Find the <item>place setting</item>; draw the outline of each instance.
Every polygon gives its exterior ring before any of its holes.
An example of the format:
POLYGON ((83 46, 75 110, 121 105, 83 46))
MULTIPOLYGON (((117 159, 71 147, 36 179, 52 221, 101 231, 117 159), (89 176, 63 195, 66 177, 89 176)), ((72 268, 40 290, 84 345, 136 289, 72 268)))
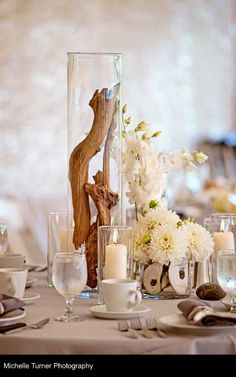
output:
POLYGON ((26 314, 24 306, 25 306, 25 303, 21 300, 17 298, 10 296, 6 294, 0 294, 0 333, 4 325, 4 329, 6 327, 5 326, 17 321, 23 318, 26 314))
POLYGON ((200 300, 196 298, 190 298, 180 302, 177 306, 181 313, 165 315, 158 319, 159 325, 163 325, 170 330, 174 330, 182 334, 207 335, 222 333, 232 332, 236 331, 236 313, 224 312, 219 311, 215 311, 207 301, 200 300))
POLYGON ((215 275, 217 282, 213 283, 206 283, 196 289, 196 295, 186 300, 182 300, 177 306, 181 313, 167 315, 160 318, 159 323, 182 333, 189 333, 197 335, 208 335, 220 333, 234 333, 236 330, 236 291, 235 287, 236 273, 236 253, 232 250, 218 250, 215 256, 215 259, 213 267, 216 275, 215 275), (215 299, 225 305, 226 310, 214 310, 211 304, 215 299))

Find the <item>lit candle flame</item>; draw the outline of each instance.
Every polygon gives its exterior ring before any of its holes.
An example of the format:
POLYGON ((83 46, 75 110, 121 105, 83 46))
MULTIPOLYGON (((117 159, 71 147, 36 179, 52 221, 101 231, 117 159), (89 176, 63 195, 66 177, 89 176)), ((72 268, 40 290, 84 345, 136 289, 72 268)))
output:
POLYGON ((221 221, 220 228, 220 232, 225 232, 229 231, 229 226, 230 224, 228 219, 222 219, 221 221))
POLYGON ((116 244, 118 243, 118 230, 116 229, 114 229, 113 236, 113 243, 116 244))
POLYGON ((225 230, 225 226, 224 221, 222 218, 220 225, 220 232, 224 232, 225 230))

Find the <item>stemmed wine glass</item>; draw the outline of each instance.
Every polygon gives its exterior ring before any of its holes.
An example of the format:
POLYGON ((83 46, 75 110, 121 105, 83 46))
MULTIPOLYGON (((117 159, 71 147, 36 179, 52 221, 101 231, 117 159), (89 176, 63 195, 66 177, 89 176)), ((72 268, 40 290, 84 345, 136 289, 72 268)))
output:
POLYGON ((76 296, 80 294, 86 285, 87 279, 87 266, 85 253, 81 249, 81 252, 59 252, 55 254, 53 262, 52 271, 52 279, 54 286, 58 292, 65 298, 66 304, 64 314, 55 320, 65 322, 74 321, 80 321, 85 318, 75 314, 72 309, 72 305, 76 296))
POLYGON ((232 312, 236 312, 236 254, 233 250, 230 250, 226 251, 222 251, 218 253, 217 258, 217 280, 219 285, 230 298, 230 311, 232 312))

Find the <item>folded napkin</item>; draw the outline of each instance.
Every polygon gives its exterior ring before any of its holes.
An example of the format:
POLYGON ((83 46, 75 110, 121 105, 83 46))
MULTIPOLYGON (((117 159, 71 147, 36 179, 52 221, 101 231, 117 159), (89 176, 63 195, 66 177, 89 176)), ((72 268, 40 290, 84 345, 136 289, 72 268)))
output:
POLYGON ((217 312, 213 310, 211 306, 207 303, 201 300, 195 299, 188 299, 180 302, 177 306, 178 308, 188 320, 197 325, 204 326, 232 326, 236 325, 236 313, 221 312, 217 312))
POLYGON ((0 315, 2 315, 16 309, 22 308, 25 304, 24 301, 21 300, 17 298, 4 294, 0 294, 0 315))

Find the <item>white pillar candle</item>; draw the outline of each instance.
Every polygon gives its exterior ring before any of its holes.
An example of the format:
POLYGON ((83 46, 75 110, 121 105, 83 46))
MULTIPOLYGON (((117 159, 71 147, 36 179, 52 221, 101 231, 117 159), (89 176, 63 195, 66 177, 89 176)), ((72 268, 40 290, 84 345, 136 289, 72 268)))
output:
POLYGON ((115 244, 110 244, 106 246, 105 251, 105 259, 104 278, 109 279, 107 278, 111 278, 122 279, 127 277, 127 248, 126 246, 122 244, 118 244, 114 243, 115 244))
POLYGON ((214 246, 215 252, 217 252, 221 250, 234 250, 235 246, 234 237, 233 232, 214 232, 213 235, 213 240, 215 244, 215 248, 214 246))
POLYGON ((65 228, 60 230, 60 252, 74 252, 75 250, 75 248, 73 242, 73 235, 74 229, 72 228, 68 228, 70 229, 65 228))

